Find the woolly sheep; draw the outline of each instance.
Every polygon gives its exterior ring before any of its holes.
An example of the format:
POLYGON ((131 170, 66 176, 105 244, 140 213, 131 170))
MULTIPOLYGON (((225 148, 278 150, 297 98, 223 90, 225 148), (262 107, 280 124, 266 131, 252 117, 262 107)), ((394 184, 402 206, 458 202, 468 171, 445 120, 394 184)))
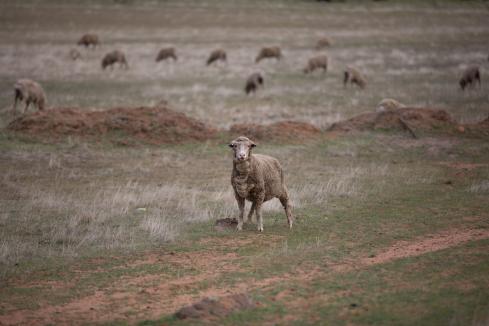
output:
POLYGON ((331 40, 325 37, 320 39, 319 39, 316 44, 316 49, 319 50, 323 49, 323 48, 331 46, 331 40))
POLYGON ((405 105, 401 103, 396 100, 387 98, 380 101, 377 107, 376 111, 378 112, 391 111, 406 107, 405 106, 405 105))
POLYGON ((245 89, 246 94, 248 95, 248 94, 256 92, 259 86, 263 86, 264 85, 264 81, 263 76, 259 73, 252 73, 248 78, 246 82, 245 89))
POLYGON ((319 69, 323 69, 323 73, 326 73, 328 65, 328 59, 326 55, 321 55, 312 58, 308 60, 308 64, 307 65, 303 70, 305 74, 314 72, 314 70, 319 69))
POLYGON ((82 45, 88 48, 92 45, 94 49, 95 48, 100 44, 98 36, 95 34, 84 34, 79 40, 77 43, 78 45, 82 45))
POLYGON ((45 109, 46 101, 46 97, 45 93, 40 84, 32 80, 28 79, 19 79, 14 85, 15 98, 14 103, 13 109, 16 110, 17 102, 18 100, 25 101, 24 113, 27 112, 29 105, 32 103, 37 106, 39 111, 43 111, 45 109))
POLYGON ((157 62, 171 58, 175 61, 177 61, 178 58, 177 57, 176 52, 174 47, 170 47, 168 48, 164 48, 160 50, 156 58, 156 62, 157 62))
POLYGON ((261 49, 255 60, 255 63, 259 63, 262 59, 269 58, 275 58, 279 61, 282 57, 281 48, 277 46, 273 46, 275 47, 265 47, 261 49))
POLYGON ((252 149, 257 146, 248 137, 240 136, 231 142, 229 145, 233 150, 233 166, 231 182, 239 208, 239 214, 237 230, 242 230, 244 219, 245 199, 253 203, 246 220, 250 220, 255 212, 258 225, 258 231, 263 232, 263 223, 261 209, 264 202, 274 198, 278 198, 283 206, 287 217, 289 228, 292 228, 293 219, 288 191, 284 181, 283 170, 278 160, 269 156, 257 154, 252 154, 252 149))
POLYGON ((226 52, 222 49, 217 49, 213 51, 212 51, 206 63, 207 66, 217 61, 222 61, 226 62, 227 60, 227 56, 226 52))
POLYGON ((77 59, 81 59, 81 53, 76 49, 71 49, 69 52, 69 57, 74 61, 79 60, 77 59))
POLYGON ((124 53, 118 50, 116 50, 106 54, 102 60, 101 67, 102 65, 102 69, 104 69, 108 66, 113 67, 113 63, 114 64, 118 62, 120 65, 120 67, 125 67, 125 69, 128 69, 129 67, 125 57, 124 53))
POLYGON ((481 83, 480 70, 478 66, 469 66, 463 73, 461 79, 459 80, 459 84, 462 90, 463 90, 469 85, 474 86, 477 80, 478 84, 479 82, 479 87, 481 87, 481 83))
POLYGON ((349 80, 351 84, 355 84, 358 85, 363 90, 366 86, 367 82, 365 78, 359 71, 354 68, 350 67, 347 67, 344 72, 344 78, 343 83, 345 88, 346 87, 349 80))

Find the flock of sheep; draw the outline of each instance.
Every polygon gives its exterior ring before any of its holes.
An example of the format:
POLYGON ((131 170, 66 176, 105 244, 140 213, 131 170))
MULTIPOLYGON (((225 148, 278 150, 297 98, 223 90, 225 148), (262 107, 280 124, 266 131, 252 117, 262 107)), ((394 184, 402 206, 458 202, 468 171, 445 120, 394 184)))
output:
MULTIPOLYGON (((273 198, 278 198, 284 207, 289 227, 291 228, 293 223, 293 217, 287 188, 285 184, 283 171, 279 162, 274 158, 266 155, 252 154, 252 149, 257 146, 253 141, 241 135, 229 144, 233 151, 233 167, 231 181, 239 209, 239 214, 237 230, 241 230, 245 221, 244 216, 245 200, 249 200, 253 204, 246 219, 251 219, 255 213, 259 232, 263 231, 263 225, 261 209, 263 203, 273 198)), ((14 111, 18 101, 25 101, 24 114, 31 103, 37 106, 38 110, 44 110, 46 106, 46 96, 40 84, 30 79, 20 79, 15 83, 14 88, 15 94, 14 111)), ((361 72, 352 67, 346 67, 343 73, 343 84, 345 88, 349 83, 363 89, 367 86, 367 80, 361 72)), ((463 73, 459 81, 462 90, 469 86, 481 85, 481 75, 479 66, 470 66, 463 73)), ((106 54, 102 59, 101 64, 102 69, 113 66, 117 63, 126 69, 130 68, 123 52, 116 50, 106 54)), ((328 69, 328 57, 323 54, 309 59, 303 71, 306 75, 320 69, 325 74, 328 69)), ((261 48, 254 62, 258 64, 261 60, 273 58, 277 60, 282 60, 282 52, 279 46, 261 48)), ((244 90, 246 94, 255 93, 259 87, 264 85, 264 77, 256 71, 247 78, 244 90)), ((93 34, 84 34, 76 44, 90 48, 96 48, 100 43, 99 37, 93 34)), ((160 50, 156 57, 156 62, 171 59, 177 62, 178 58, 175 48, 169 47, 160 50)), ((227 62, 227 53, 222 49, 217 49, 211 52, 206 62, 207 66, 220 61, 227 62)), ((378 105, 386 109, 393 107, 401 107, 402 105, 396 101, 388 99, 383 101, 378 105)), ((320 50, 331 45, 330 39, 322 38, 316 43, 316 49, 320 50)), ((69 55, 74 60, 81 59, 81 53, 76 49, 71 49, 69 55)))

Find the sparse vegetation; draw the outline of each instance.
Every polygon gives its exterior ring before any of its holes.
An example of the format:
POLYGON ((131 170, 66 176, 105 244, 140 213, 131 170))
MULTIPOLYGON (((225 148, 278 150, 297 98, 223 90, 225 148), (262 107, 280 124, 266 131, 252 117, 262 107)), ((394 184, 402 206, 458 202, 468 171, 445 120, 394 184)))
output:
POLYGON ((462 92, 457 84, 465 67, 479 64, 482 80, 486 71, 489 34, 486 4, 478 1, 297 1, 220 1, 195 2, 130 0, 111 3, 44 1, 0 2, 0 169, 0 324, 193 324, 195 320, 179 321, 172 315, 182 307, 209 297, 218 298, 245 292, 257 306, 205 321, 222 325, 265 324, 485 325, 488 321, 489 155, 487 120, 489 112, 488 82, 462 92), (229 176, 232 165, 227 141, 244 133, 255 135, 256 152, 276 157, 284 168, 295 217, 293 230, 288 229, 279 200, 263 204, 264 233, 258 234, 253 223, 244 223, 242 232, 215 230, 214 221, 239 215, 229 176), (49 110, 18 117, 11 115, 14 82, 22 77, 39 81, 49 96, 49 110), (313 46, 326 33, 335 43, 327 49, 328 73, 305 76, 300 70, 311 56, 319 54, 313 46), (124 52, 131 61, 131 70, 100 70, 100 58, 114 47, 124 52), (205 136, 183 137, 164 117, 180 118, 179 111, 196 120, 189 129, 206 124, 205 136), (353 65, 368 77, 368 91, 342 87, 344 66, 353 65), (78 47, 83 59, 72 61, 66 55, 86 30, 98 35, 103 43, 89 49, 78 47), (15 118, 17 126, 43 115, 51 129, 39 137, 19 129, 5 128, 15 118), (243 78, 258 70, 267 79, 266 86, 252 97, 243 93, 243 78), (280 44, 284 56, 255 65, 255 55, 264 44, 280 44), (178 49, 178 64, 155 64, 155 56, 165 43, 178 49), (211 49, 226 48, 229 63, 207 69, 204 64, 211 49), (375 113, 379 101, 387 97, 410 107, 375 113), (398 119, 403 116, 417 138, 403 129, 398 119), (333 124, 344 120, 335 131, 324 132, 333 124), (412 107, 443 109, 414 111, 412 107))

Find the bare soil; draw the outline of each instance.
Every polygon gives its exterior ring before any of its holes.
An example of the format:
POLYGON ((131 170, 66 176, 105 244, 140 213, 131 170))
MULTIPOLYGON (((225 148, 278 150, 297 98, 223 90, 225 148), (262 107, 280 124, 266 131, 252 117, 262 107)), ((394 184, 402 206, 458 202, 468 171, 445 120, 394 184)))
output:
POLYGON ((122 142, 127 142, 134 140, 152 144, 177 143, 208 140, 216 135, 217 130, 183 114, 164 107, 140 107, 134 108, 121 107, 94 111, 80 108, 55 108, 45 111, 36 112, 24 115, 11 122, 8 126, 9 130, 22 133, 42 140, 57 141, 64 139, 68 136, 74 136, 99 140, 106 135, 121 133, 126 136, 122 142))

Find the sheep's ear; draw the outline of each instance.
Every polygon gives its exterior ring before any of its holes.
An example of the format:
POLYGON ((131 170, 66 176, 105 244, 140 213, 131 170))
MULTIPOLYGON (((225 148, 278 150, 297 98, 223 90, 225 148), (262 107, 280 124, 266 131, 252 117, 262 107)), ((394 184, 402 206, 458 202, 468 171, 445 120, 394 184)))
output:
POLYGON ((233 143, 229 143, 228 145, 231 149, 232 147, 233 149, 234 145, 233 143))
POLYGON ((257 146, 256 144, 252 142, 251 145, 252 149, 253 148, 257 146))

